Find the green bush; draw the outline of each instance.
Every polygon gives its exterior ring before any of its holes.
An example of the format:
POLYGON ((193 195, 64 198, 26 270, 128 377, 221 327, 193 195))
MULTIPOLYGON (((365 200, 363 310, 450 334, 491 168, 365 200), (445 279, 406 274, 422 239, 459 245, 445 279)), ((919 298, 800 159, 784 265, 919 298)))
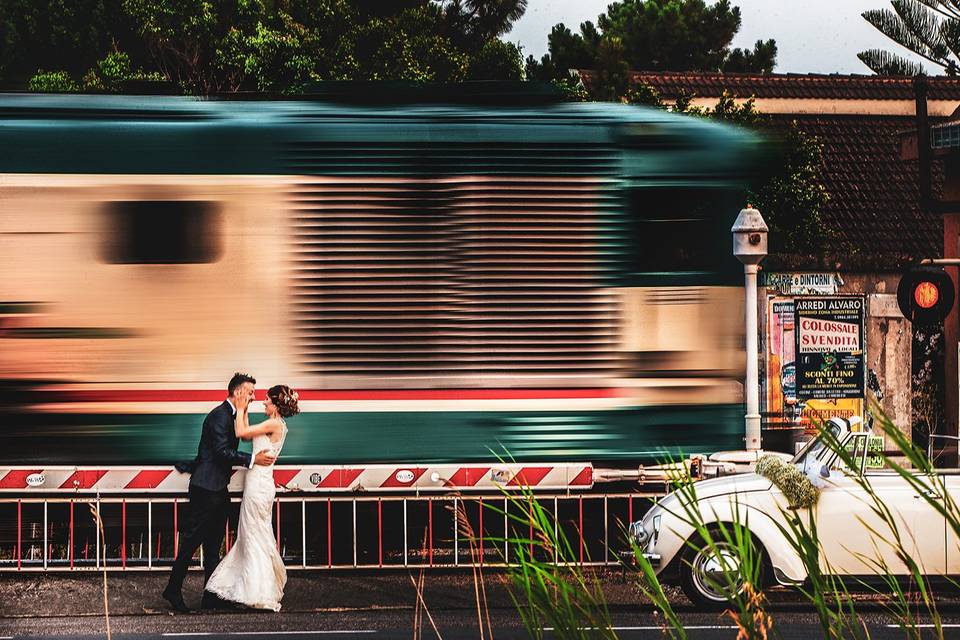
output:
POLYGON ((43 93, 70 93, 79 91, 80 87, 70 76, 66 71, 54 71, 48 72, 41 70, 28 81, 28 90, 32 92, 43 93))

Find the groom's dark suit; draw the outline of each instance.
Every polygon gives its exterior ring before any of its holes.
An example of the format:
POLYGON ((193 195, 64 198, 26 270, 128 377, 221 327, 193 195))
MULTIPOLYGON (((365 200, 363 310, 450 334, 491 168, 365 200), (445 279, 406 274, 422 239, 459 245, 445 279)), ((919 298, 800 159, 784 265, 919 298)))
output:
POLYGON ((193 470, 189 486, 189 516, 171 572, 166 592, 180 593, 190 560, 199 547, 203 545, 205 584, 220 561, 220 549, 224 536, 229 507, 229 495, 227 490, 233 466, 251 467, 251 454, 236 450, 240 440, 235 436, 234 421, 235 411, 229 402, 225 401, 206 416, 204 421, 196 459, 187 465, 178 465, 179 470, 193 470))

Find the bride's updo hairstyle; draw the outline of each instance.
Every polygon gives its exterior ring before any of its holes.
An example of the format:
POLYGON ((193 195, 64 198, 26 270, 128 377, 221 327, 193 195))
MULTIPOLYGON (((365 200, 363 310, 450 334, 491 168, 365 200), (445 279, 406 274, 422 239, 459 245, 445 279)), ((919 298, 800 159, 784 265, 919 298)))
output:
POLYGON ((296 391, 285 385, 276 385, 268 389, 267 394, 283 418, 291 417, 299 413, 298 402, 299 397, 296 391))

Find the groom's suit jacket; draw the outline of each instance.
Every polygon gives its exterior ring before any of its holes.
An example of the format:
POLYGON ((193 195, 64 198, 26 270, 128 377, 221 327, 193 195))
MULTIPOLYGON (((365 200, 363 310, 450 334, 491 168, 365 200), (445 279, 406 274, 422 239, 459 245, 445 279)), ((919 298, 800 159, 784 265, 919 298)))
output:
POLYGON ((220 491, 225 489, 229 483, 232 466, 250 467, 251 455, 237 450, 239 439, 235 436, 233 408, 225 401, 209 413, 204 420, 196 459, 188 465, 186 469, 192 468, 190 485, 211 491, 220 491))

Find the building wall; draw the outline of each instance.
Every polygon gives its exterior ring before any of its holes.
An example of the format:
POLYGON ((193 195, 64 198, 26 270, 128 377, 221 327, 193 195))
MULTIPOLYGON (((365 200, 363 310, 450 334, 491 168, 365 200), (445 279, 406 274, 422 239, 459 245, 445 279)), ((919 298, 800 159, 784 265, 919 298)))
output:
MULTIPOLYGON (((860 273, 856 274, 838 274, 842 283, 837 286, 836 295, 863 295, 867 302, 864 321, 867 379, 871 370, 877 375, 883 395, 880 405, 885 414, 909 437, 912 431, 911 383, 912 345, 912 326, 899 311, 896 299, 896 289, 900 278, 899 274, 860 273)), ((768 350, 766 330, 769 320, 766 313, 768 296, 797 298, 805 294, 792 294, 788 292, 779 292, 770 287, 760 287, 762 340, 761 367, 764 372, 762 379, 767 380, 768 350)), ((768 411, 766 394, 762 394, 762 412, 768 411)))

